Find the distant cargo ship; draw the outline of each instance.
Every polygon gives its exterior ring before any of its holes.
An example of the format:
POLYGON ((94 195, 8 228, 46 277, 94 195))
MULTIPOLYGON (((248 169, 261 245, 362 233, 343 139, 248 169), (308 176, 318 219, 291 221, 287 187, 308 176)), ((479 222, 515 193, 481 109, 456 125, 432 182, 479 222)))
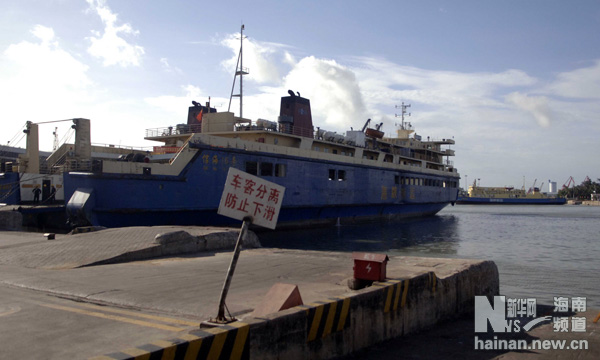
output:
POLYGON ((561 205, 566 203, 566 198, 552 197, 541 192, 539 188, 535 187, 526 192, 524 189, 516 189, 513 187, 479 187, 474 181, 473 185, 469 186, 468 193, 459 195, 457 204, 474 204, 525 205, 561 205))

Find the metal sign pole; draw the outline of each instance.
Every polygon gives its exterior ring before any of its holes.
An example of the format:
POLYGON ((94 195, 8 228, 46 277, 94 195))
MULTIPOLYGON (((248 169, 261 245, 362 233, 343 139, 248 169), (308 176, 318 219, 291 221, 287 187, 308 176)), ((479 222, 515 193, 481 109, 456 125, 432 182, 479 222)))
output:
POLYGON ((245 240, 247 232, 249 226, 252 222, 252 217, 248 216, 244 218, 243 222, 235 247, 233 256, 230 264, 225 282, 220 296, 218 314, 215 322, 227 322, 225 315, 225 302, 226 298, 233 276, 241 248, 241 243, 245 240))

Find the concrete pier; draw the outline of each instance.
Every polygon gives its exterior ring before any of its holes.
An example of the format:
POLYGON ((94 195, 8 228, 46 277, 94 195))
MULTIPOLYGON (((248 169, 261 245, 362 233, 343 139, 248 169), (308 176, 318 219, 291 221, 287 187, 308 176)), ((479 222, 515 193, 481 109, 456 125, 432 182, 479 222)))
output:
POLYGON ((23 216, 19 211, 5 210, 0 210, 0 231, 5 230, 13 231, 17 231, 22 229, 23 216))
POLYGON ((349 289, 346 282, 353 276, 351 253, 254 248, 258 243, 248 243, 242 252, 227 300, 227 310, 239 320, 221 328, 199 329, 200 322, 216 316, 219 295, 230 259, 236 230, 187 227, 141 227, 137 228, 110 229, 74 235, 56 235, 56 240, 47 240, 40 234, 0 231, 0 329, 2 333, 3 353, 10 358, 86 358, 119 359, 150 355, 154 358, 193 358, 324 359, 345 356, 386 340, 401 337, 424 330, 442 321, 472 313, 475 295, 497 295, 499 290, 498 270, 493 262, 475 260, 426 258, 395 256, 387 264, 387 279, 357 291, 349 289), (249 316, 276 282, 298 285, 304 305, 256 318, 249 316))

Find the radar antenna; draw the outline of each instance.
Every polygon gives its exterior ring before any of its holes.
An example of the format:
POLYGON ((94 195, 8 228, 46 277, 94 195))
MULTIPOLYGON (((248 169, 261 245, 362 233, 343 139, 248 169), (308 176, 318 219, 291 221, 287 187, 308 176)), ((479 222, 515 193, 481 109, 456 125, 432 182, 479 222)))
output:
MULTIPOLYGON (((407 108, 411 108, 411 104, 405 105, 403 101, 401 105, 401 106, 396 105, 395 108, 398 109, 400 108, 401 110, 401 115, 395 114, 395 117, 401 117, 401 128, 402 130, 406 130, 405 127, 405 123, 404 118, 406 114, 410 117, 411 115, 411 113, 407 113, 407 108)), ((410 123, 409 126, 410 128, 410 123)))

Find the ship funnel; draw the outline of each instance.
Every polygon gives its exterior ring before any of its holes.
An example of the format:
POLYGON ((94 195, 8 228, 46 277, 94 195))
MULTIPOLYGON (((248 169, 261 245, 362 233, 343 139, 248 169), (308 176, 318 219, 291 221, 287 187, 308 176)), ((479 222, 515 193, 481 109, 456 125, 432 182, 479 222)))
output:
POLYGON ((188 110, 187 127, 184 126, 188 132, 201 133, 203 115, 217 112, 216 108, 210 107, 210 102, 206 102, 206 107, 195 101, 192 101, 193 106, 189 107, 188 110))
POLYGON ((278 119, 280 131, 291 134, 313 138, 314 134, 310 103, 309 99, 307 99, 295 94, 291 89, 287 92, 291 96, 281 97, 280 115, 278 119))

